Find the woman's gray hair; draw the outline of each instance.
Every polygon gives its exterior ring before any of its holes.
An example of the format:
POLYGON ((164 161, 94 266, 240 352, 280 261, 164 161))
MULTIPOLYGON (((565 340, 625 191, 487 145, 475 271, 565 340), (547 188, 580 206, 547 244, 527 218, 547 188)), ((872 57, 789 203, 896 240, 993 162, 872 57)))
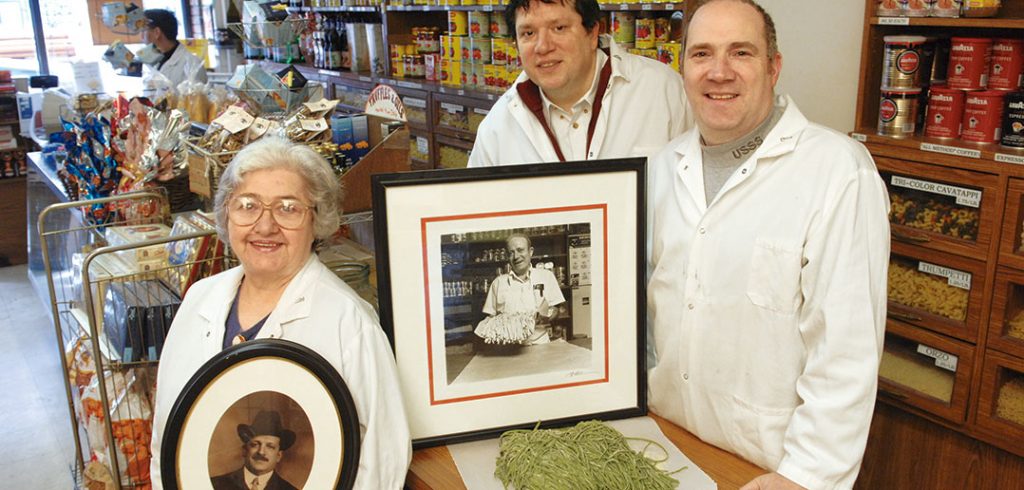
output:
POLYGON ((303 178, 307 192, 316 210, 313 214, 314 248, 318 243, 334 234, 339 227, 341 212, 340 204, 342 193, 339 180, 326 160, 309 147, 294 143, 284 137, 264 137, 238 152, 223 172, 220 178, 215 198, 215 216, 218 235, 226 243, 230 243, 228 235, 227 203, 246 175, 252 171, 272 169, 285 169, 293 171, 303 178))

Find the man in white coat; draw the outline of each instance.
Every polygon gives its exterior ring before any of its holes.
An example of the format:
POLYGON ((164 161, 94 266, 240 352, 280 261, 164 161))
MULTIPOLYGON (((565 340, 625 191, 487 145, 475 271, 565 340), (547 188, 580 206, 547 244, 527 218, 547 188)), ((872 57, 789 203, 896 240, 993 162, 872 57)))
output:
POLYGON ((470 167, 646 156, 652 156, 674 137, 682 133, 688 125, 681 76, 667 66, 657 61, 629 54, 614 43, 610 36, 599 36, 598 20, 601 13, 596 0, 511 0, 506 8, 505 19, 516 41, 524 70, 513 86, 498 99, 479 127, 469 162, 470 167))
POLYGON ((147 19, 147 27, 143 32, 143 41, 153 45, 163 56, 154 66, 156 70, 170 81, 172 86, 176 87, 190 76, 195 73, 194 81, 204 83, 208 80, 203 62, 189 51, 177 41, 178 27, 178 22, 173 13, 164 9, 148 9, 143 13, 147 19))
POLYGON ((698 126, 670 143, 651 163, 649 217, 649 313, 657 362, 649 371, 650 410, 692 431, 702 439, 737 454, 770 471, 747 484, 742 490, 811 488, 816 489, 851 488, 859 471, 873 411, 884 330, 889 239, 887 193, 867 149, 844 135, 807 121, 790 98, 773 95, 782 65, 771 18, 753 0, 711 0, 697 5, 691 16, 682 57, 686 93, 698 126))

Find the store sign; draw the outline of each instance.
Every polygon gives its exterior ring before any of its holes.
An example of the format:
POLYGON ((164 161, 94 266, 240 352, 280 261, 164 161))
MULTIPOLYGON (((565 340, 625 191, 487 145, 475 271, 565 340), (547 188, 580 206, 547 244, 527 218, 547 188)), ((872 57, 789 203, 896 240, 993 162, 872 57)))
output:
POLYGON ((891 184, 895 186, 948 196, 955 198, 957 204, 976 208, 980 207, 980 202, 982 198, 982 193, 981 191, 932 182, 893 175, 891 179, 891 184))
POLYGON ((921 143, 920 150, 962 157, 981 159, 981 151, 972 149, 929 143, 921 143))
POLYGON ((971 289, 972 274, 967 272, 952 269, 921 261, 918 266, 918 271, 947 278, 947 283, 951 286, 967 290, 971 289))
POLYGON ((958 357, 952 354, 927 346, 923 344, 919 344, 917 348, 918 353, 935 359, 935 366, 951 371, 955 373, 957 369, 958 357))
POLYGON ((994 157, 995 161, 1005 163, 1017 164, 1024 165, 1024 156, 999 153, 996 153, 994 157))
POLYGON ((406 117, 405 107, 398 93, 392 87, 385 85, 377 85, 371 92, 367 100, 365 108, 365 113, 386 118, 406 122, 406 117))

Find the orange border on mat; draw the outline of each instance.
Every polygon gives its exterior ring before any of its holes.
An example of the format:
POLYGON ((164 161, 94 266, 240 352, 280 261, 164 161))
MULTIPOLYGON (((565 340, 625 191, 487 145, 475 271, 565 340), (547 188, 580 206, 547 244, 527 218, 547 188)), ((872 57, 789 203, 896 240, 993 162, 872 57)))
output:
POLYGON ((609 359, 608 288, 608 221, 607 204, 582 205, 499 212, 466 214, 425 218, 421 218, 422 257, 425 300, 428 378, 431 405, 438 405, 463 402, 540 391, 544 391, 591 384, 605 383, 609 381, 609 359), (434 372, 431 336, 431 324, 427 240, 427 224, 433 222, 455 221, 459 220, 575 211, 601 209, 603 228, 602 238, 604 245, 603 261, 605 274, 604 283, 604 378, 593 380, 536 387, 438 400, 435 396, 433 377, 434 372))

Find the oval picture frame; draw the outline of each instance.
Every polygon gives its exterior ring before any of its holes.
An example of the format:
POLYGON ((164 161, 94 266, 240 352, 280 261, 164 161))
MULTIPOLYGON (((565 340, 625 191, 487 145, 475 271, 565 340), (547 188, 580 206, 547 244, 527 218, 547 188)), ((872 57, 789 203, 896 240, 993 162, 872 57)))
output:
MULTIPOLYGON (((232 424, 220 423, 223 418, 241 402, 255 394, 270 392, 278 398, 296 404, 308 425, 312 441, 304 441, 309 450, 304 453, 305 481, 296 487, 352 489, 357 474, 360 449, 360 433, 358 416, 352 396, 341 376, 327 360, 307 347, 290 341, 277 339, 258 339, 230 347, 205 363, 187 383, 170 411, 161 448, 161 469, 163 486, 167 489, 190 488, 213 488, 209 460, 213 438, 226 429, 236 431, 232 424)), ((241 437, 245 424, 237 424, 237 437, 241 437)), ((262 409, 249 405, 246 413, 262 409)), ((282 423, 278 415, 277 425, 287 427, 289 421, 282 423)))

